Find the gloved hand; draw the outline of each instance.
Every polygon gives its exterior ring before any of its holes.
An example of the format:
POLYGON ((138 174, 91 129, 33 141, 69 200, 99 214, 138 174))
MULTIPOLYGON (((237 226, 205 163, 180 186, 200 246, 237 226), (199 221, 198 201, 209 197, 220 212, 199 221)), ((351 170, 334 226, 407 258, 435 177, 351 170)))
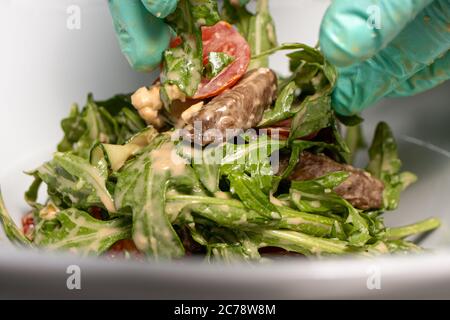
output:
POLYGON ((170 42, 171 34, 170 28, 164 23, 163 19, 173 12, 176 8, 178 0, 109 0, 109 6, 113 19, 114 25, 122 51, 133 68, 140 71, 149 71, 158 66, 162 59, 163 52, 168 48, 170 42))
POLYGON ((344 115, 357 113, 385 96, 408 96, 424 91, 450 79, 450 0, 334 0, 326 13, 321 26, 320 45, 327 59, 338 67, 339 76, 333 96, 333 104, 336 111, 344 115), (379 29, 369 27, 370 12, 373 14, 373 22, 377 22, 377 13, 379 13, 379 29))

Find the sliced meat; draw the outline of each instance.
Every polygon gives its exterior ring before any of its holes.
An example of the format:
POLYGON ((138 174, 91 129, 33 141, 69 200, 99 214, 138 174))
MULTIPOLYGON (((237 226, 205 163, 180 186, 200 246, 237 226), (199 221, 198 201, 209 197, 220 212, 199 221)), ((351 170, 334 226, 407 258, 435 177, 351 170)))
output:
POLYGON ((332 172, 341 171, 345 171, 351 173, 348 179, 334 189, 336 193, 348 201, 356 208, 365 210, 370 209, 378 209, 382 207, 383 203, 383 197, 384 183, 373 177, 368 173, 360 169, 355 168, 349 165, 341 164, 322 154, 317 155, 307 152, 303 152, 300 157, 300 161, 290 177, 291 180, 309 180, 317 178, 332 172))
POLYGON ((254 127, 261 121, 264 110, 270 106, 276 98, 277 88, 277 78, 274 72, 267 68, 260 68, 248 72, 236 86, 226 91, 213 99, 198 112, 191 117, 185 129, 194 137, 196 142, 204 145, 212 142, 231 137, 237 134, 240 129, 245 130, 254 127))

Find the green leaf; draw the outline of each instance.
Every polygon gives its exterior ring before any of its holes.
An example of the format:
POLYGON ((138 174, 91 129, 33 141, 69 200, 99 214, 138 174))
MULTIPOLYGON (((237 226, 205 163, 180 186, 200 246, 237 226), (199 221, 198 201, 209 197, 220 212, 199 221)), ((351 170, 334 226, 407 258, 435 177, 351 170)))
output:
POLYGON ((290 199, 300 211, 314 213, 328 212, 339 213, 347 211, 347 207, 348 205, 343 198, 336 194, 333 190, 347 179, 350 174, 346 172, 333 172, 317 179, 300 181, 292 181, 290 191, 290 199))
POLYGON ((118 210, 123 214, 132 213, 122 209, 124 209, 128 206, 133 209, 141 207, 145 204, 140 200, 142 200, 144 184, 148 178, 143 176, 144 171, 146 166, 150 164, 150 154, 153 150, 161 147, 161 145, 169 141, 169 137, 165 135, 159 135, 146 147, 144 149, 142 153, 132 161, 128 162, 118 174, 117 177, 117 182, 114 195, 115 203, 118 210))
POLYGON ((298 107, 294 106, 293 104, 295 97, 295 93, 297 89, 295 82, 291 82, 284 87, 277 99, 274 108, 266 110, 263 115, 263 119, 261 121, 258 125, 258 127, 266 127, 277 123, 283 120, 290 118, 298 111, 298 107))
POLYGON ((333 116, 332 121, 331 129, 332 133, 332 143, 336 146, 337 154, 342 161, 348 164, 351 160, 351 151, 345 140, 342 136, 338 126, 338 124, 335 118, 333 116))
POLYGON ((366 147, 366 143, 364 138, 362 128, 360 124, 353 126, 347 128, 346 131, 345 138, 345 142, 349 149, 349 163, 353 163, 356 155, 359 150, 364 148, 366 147))
POLYGON ((129 218, 121 218, 105 221, 96 219, 86 212, 71 208, 57 213, 54 219, 50 220, 41 219, 36 227, 35 244, 49 249, 56 250, 67 249, 73 252, 83 255, 87 255, 92 254, 99 255, 106 251, 116 242, 123 239, 129 239, 131 236, 131 222, 129 218))
POLYGON ((99 206, 103 207, 112 213, 115 212, 114 202, 106 187, 106 178, 99 169, 93 166, 86 160, 80 157, 67 153, 57 153, 52 161, 45 164, 37 169, 38 175, 48 186, 50 193, 55 192, 63 197, 67 205, 82 209, 87 209, 92 206, 99 206))
POLYGON ((348 213, 346 222, 347 226, 346 232, 349 236, 348 241, 354 246, 362 247, 371 237, 367 222, 353 206, 344 199, 336 194, 333 189, 347 179, 349 174, 345 172, 334 172, 317 179, 301 181, 293 181, 291 184, 291 189, 290 193, 292 202, 302 211, 307 212, 328 212, 339 213, 345 211, 348 213))
POLYGON ((146 128, 146 124, 134 109, 123 108, 116 117, 117 122, 119 127, 118 138, 115 144, 123 144, 135 135, 142 131, 146 128))
POLYGON ((240 34, 245 37, 248 42, 248 36, 250 27, 250 23, 254 15, 248 11, 245 6, 235 6, 231 4, 230 0, 223 0, 223 7, 221 13, 221 19, 228 22, 228 23, 236 25, 237 28, 240 34))
POLYGON ((117 127, 115 121, 107 112, 104 108, 98 107, 93 99, 92 95, 89 95, 87 104, 82 113, 83 121, 85 122, 87 130, 80 138, 74 146, 73 151, 78 155, 88 160, 90 150, 97 142, 108 143, 114 143, 117 138, 117 127))
POLYGON ((281 230, 265 230, 258 234, 250 234, 251 239, 256 242, 265 244, 263 246, 272 246, 282 248, 288 251, 297 252, 307 256, 313 255, 317 256, 333 254, 340 255, 352 252, 347 242, 333 239, 327 239, 315 237, 298 232, 281 230))
POLYGON ((161 78, 163 84, 175 84, 188 96, 192 96, 196 93, 203 71, 202 43, 200 26, 205 25, 209 25, 214 24, 219 21, 219 15, 217 9, 217 2, 210 0, 180 0, 177 8, 175 12, 166 19, 183 41, 180 47, 168 49, 164 54, 164 66, 161 78))
POLYGON ((385 122, 380 122, 377 127, 375 133, 372 144, 369 150, 370 161, 367 168, 370 173, 376 177, 383 180, 384 177, 397 174, 399 171, 401 166, 401 162, 398 156, 397 145, 389 127, 385 122))
POLYGON ((242 202, 234 199, 223 199, 215 197, 188 195, 167 195, 167 202, 176 205, 184 213, 187 211, 192 212, 214 222, 220 226, 245 231, 250 231, 259 232, 262 228, 279 229, 288 229, 298 231, 317 236, 329 236, 336 221, 335 219, 323 216, 301 212, 284 206, 276 206, 281 215, 281 219, 277 218, 268 218, 261 215, 257 212, 246 208, 242 202))
POLYGON ((294 140, 291 145, 291 154, 289 160, 288 165, 282 174, 282 178, 284 179, 288 178, 295 168, 299 161, 301 152, 302 152, 308 149, 313 148, 318 152, 323 152, 325 149, 337 155, 340 151, 340 148, 336 145, 318 141, 294 140))
POLYGON ((150 126, 145 129, 131 138, 126 144, 122 145, 104 144, 98 143, 91 149, 90 156, 90 163, 94 166, 101 167, 105 165, 112 171, 116 172, 120 170, 129 158, 136 155, 156 137, 159 133, 152 127, 150 126), (101 162, 107 162, 104 164, 101 162))
MULTIPOLYGON (((252 55, 258 55, 277 46, 277 39, 275 27, 272 17, 269 10, 269 0, 257 0, 256 15, 251 17, 248 26, 248 30, 245 36, 251 48, 252 55)), ((269 67, 269 61, 267 56, 263 56, 252 60, 249 67, 249 70, 262 67, 269 67)))
POLYGON ((383 193, 384 203, 384 207, 388 210, 394 210, 398 205, 401 191, 405 189, 417 179, 414 174, 407 172, 400 173, 401 162, 398 156, 397 145, 391 130, 387 124, 381 121, 377 126, 371 147, 369 149, 369 156, 370 160, 367 169, 372 175, 383 181, 385 188, 383 193))
POLYGON ((415 244, 411 242, 403 240, 394 240, 392 241, 387 241, 386 244, 388 248, 388 252, 394 254, 404 254, 419 253, 424 251, 424 250, 415 244))
POLYGON ((328 127, 333 123, 333 113, 331 107, 331 100, 329 96, 326 95, 315 98, 307 97, 300 107, 300 110, 297 112, 292 121, 289 141, 304 137, 317 132, 321 129, 328 127))
POLYGON ((208 56, 208 63, 205 68, 206 76, 209 80, 215 77, 223 71, 234 59, 233 57, 226 54, 227 53, 219 52, 210 52, 208 56))
POLYGON ((279 151, 286 146, 286 141, 270 138, 266 135, 263 135, 244 144, 236 144, 226 143, 220 146, 221 152, 216 153, 223 155, 220 161, 221 166, 220 170, 223 175, 228 175, 234 172, 245 172, 256 182, 259 188, 268 193, 277 185, 273 166, 276 166, 276 161, 279 160, 279 151))
POLYGON ((22 231, 17 226, 9 214, 6 208, 3 198, 1 190, 0 191, 0 222, 2 225, 6 235, 11 242, 21 245, 30 245, 30 241, 26 238, 22 231))
POLYGON ((352 127, 360 125, 360 124, 365 120, 358 115, 346 116, 341 115, 336 113, 336 116, 339 121, 343 124, 348 127, 352 127))
POLYGON ((385 238, 388 240, 396 240, 405 238, 410 236, 419 234, 433 230, 437 228, 441 225, 441 221, 435 218, 431 218, 409 225, 400 227, 388 228, 386 229, 385 238))
POLYGON ((117 95, 107 100, 98 102, 94 101, 92 95, 89 95, 87 104, 80 113, 77 104, 73 105, 68 117, 62 120, 61 125, 64 132, 64 137, 58 145, 58 152, 64 152, 71 151, 87 159, 92 146, 99 142, 121 144, 145 127, 145 123, 138 115, 130 101, 130 95, 117 95))
POLYGON ((301 50, 300 50, 287 54, 288 59, 289 57, 290 67, 291 72, 295 72, 301 64, 303 62, 323 64, 324 62, 324 58, 320 51, 314 48, 304 45, 303 47, 302 45, 301 50))
POLYGON ((217 1, 215 0, 189 0, 192 7, 192 14, 195 21, 197 27, 205 26, 210 26, 215 24, 221 20, 219 15, 217 1))
POLYGON ((184 255, 184 249, 180 240, 173 228, 166 212, 166 191, 173 186, 180 191, 202 192, 200 185, 192 170, 181 157, 177 156, 173 144, 169 142, 170 136, 162 135, 153 140, 141 155, 125 166, 119 174, 115 194, 116 203, 118 210, 131 210, 133 217, 133 239, 139 249, 156 259, 167 259, 179 257, 184 255))
POLYGON ((217 147, 213 145, 210 145, 203 149, 199 146, 191 147, 190 143, 188 144, 178 143, 177 146, 178 154, 189 161, 198 178, 205 188, 211 193, 215 193, 219 191, 220 167, 222 154, 219 152, 223 150, 221 147, 217 147))
POLYGON ((313 50, 317 50, 305 44, 299 43, 283 43, 283 44, 260 53, 256 55, 252 56, 252 59, 259 59, 259 58, 271 55, 279 51, 290 50, 298 50, 296 49, 308 50, 312 51, 313 50))
POLYGON ((265 194, 259 187, 255 181, 245 174, 241 173, 234 172, 227 177, 230 182, 230 189, 233 193, 237 194, 245 206, 249 209, 254 210, 263 216, 268 218, 277 219, 282 218, 276 206, 270 202, 269 196, 265 194))
POLYGON ((63 152, 72 150, 74 144, 79 141, 79 140, 87 130, 87 127, 85 122, 80 114, 77 104, 73 104, 69 116, 61 121, 61 126, 63 130, 64 134, 64 138, 58 145, 58 151, 63 152))
POLYGON ((194 96, 200 83, 203 70, 201 55, 202 49, 200 43, 191 36, 184 36, 182 45, 178 47, 167 50, 164 54, 164 65, 163 72, 161 77, 163 84, 172 84, 177 85, 180 90, 184 92, 188 96, 194 96))
POLYGON ((129 111, 134 110, 134 108, 131 102, 131 95, 133 94, 118 94, 106 100, 102 100, 102 101, 97 100, 95 101, 96 103, 99 107, 103 107, 111 116, 115 117, 119 115, 123 110, 127 110, 129 111))
POLYGON ((37 171, 33 171, 28 173, 27 174, 33 177, 33 181, 26 192, 25 193, 25 200, 31 207, 35 207, 37 205, 36 200, 37 202, 38 193, 41 183, 42 185, 42 180, 39 176, 37 171))
POLYGON ((218 262, 231 264, 232 263, 237 263, 257 261, 261 258, 256 244, 250 239, 246 233, 238 230, 233 230, 217 226, 213 223, 205 224, 200 228, 204 237, 208 239, 206 244, 207 250, 207 261, 212 262, 218 262))

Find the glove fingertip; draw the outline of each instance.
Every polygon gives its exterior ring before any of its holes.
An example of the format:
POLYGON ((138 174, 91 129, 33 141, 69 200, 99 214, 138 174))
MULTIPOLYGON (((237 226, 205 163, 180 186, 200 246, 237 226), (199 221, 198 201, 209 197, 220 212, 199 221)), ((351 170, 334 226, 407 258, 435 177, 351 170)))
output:
POLYGON ((352 67, 344 68, 338 68, 339 76, 332 94, 332 105, 334 110, 339 114, 346 116, 350 116, 359 113, 367 107, 366 98, 367 98, 365 94, 363 94, 355 82, 358 77, 358 69, 357 65, 352 67))
POLYGON ((319 41, 321 49, 326 59, 335 66, 342 67, 350 66, 354 60, 351 53, 346 45, 342 43, 340 38, 335 29, 328 20, 323 20, 320 31, 319 41))
POLYGON ((146 9, 150 12, 155 16, 162 19, 165 18, 169 15, 175 11, 178 3, 178 0, 141 0, 146 9))

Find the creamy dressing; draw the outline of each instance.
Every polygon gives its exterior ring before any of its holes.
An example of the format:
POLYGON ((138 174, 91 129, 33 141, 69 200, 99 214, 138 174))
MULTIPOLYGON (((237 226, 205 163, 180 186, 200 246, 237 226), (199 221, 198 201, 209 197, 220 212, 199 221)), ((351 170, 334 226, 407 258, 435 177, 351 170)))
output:
POLYGON ((286 218, 286 222, 289 224, 294 225, 299 225, 305 223, 305 220, 301 218, 297 217, 293 218, 286 218))
POLYGON ((57 214, 59 211, 59 210, 51 201, 50 203, 39 211, 39 217, 43 219, 44 220, 51 220, 55 219, 57 214))
POLYGON ((176 151, 172 143, 164 143, 159 149, 153 150, 150 154, 151 159, 152 163, 152 167, 155 173, 162 173, 166 171, 170 171, 171 175, 175 177, 177 176, 181 176, 186 174, 186 169, 187 161, 179 156, 176 151))
POLYGON ((275 205, 279 206, 283 206, 284 205, 282 201, 281 201, 275 197, 274 198, 272 191, 269 196, 270 202, 275 205))

